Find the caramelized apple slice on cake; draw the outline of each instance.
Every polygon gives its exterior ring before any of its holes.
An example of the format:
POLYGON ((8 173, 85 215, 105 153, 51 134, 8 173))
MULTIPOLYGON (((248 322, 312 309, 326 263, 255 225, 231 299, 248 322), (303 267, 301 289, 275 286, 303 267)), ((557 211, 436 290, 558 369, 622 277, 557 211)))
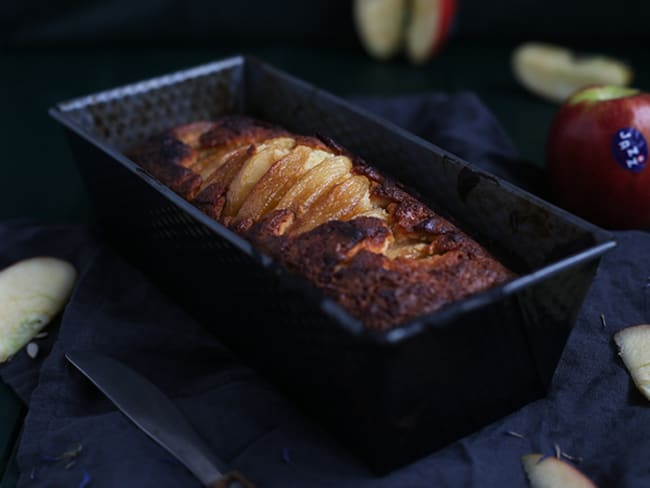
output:
POLYGON ((252 145, 260 145, 272 138, 288 136, 285 131, 262 122, 238 115, 230 115, 212 123, 198 122, 173 129, 173 134, 186 144, 199 152, 199 156, 191 165, 191 169, 205 178, 216 169, 227 161, 230 156, 240 148, 252 145))
POLYGON ((231 181, 235 178, 254 150, 253 146, 241 148, 231 154, 222 165, 215 170, 205 179, 204 179, 199 192, 192 201, 193 204, 212 217, 216 219, 220 219, 226 200, 225 196, 231 181))
MULTIPOLYGON (((173 136, 192 149, 196 151, 196 157, 191 159, 185 166, 201 176, 204 180, 220 166, 225 163, 232 154, 242 147, 248 147, 254 141, 235 139, 228 144, 220 145, 216 147, 207 147, 201 142, 203 134, 215 129, 217 125, 213 122, 199 121, 174 128, 170 131, 173 136)), ((264 136, 263 134, 259 134, 259 140, 262 141, 264 136)))
POLYGON ((293 186, 289 190, 280 201, 275 209, 289 209, 300 215, 317 199, 335 185, 350 177, 352 165, 350 159, 344 156, 336 156, 326 159, 310 170, 293 186))
POLYGON ((296 184, 301 176, 333 154, 320 150, 315 150, 309 146, 299 145, 292 150, 289 154, 275 163, 258 182, 248 195, 236 216, 236 220, 250 218, 257 221, 277 205, 290 188, 296 184))
POLYGON ((418 259, 429 255, 428 250, 431 246, 427 243, 423 242, 413 242, 409 240, 394 243, 388 248, 385 254, 389 259, 395 259, 399 258, 410 259, 418 259))
POLYGON ((233 155, 240 154, 242 149, 247 149, 248 146, 241 147, 224 149, 215 148, 202 151, 190 167, 194 171, 198 173, 204 180, 208 179, 210 175, 229 160, 233 155))
POLYGON ((236 215, 244 200, 255 185, 269 169, 274 163, 288 154, 295 144, 295 140, 291 138, 281 137, 268 140, 257 148, 256 153, 247 160, 229 186, 224 212, 226 216, 232 216, 236 215))
POLYGON ((370 209, 369 192, 369 181, 365 176, 357 175, 348 178, 344 181, 336 185, 314 202, 295 225, 291 232, 298 234, 308 231, 330 220, 347 220, 356 216, 360 213, 370 209))
POLYGON ((388 212, 384 208, 380 207, 375 207, 358 214, 356 217, 372 217, 384 221, 388 220, 389 216, 388 212))

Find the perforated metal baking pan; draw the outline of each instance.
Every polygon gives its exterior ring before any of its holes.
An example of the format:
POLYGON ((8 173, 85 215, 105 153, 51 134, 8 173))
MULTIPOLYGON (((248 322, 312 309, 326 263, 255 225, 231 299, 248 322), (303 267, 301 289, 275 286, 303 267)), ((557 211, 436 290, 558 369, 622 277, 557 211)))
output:
POLYGON ((545 394, 602 254, 615 245, 612 235, 415 136, 324 91, 250 57, 235 57, 60 103, 49 113, 63 125, 105 237, 116 249, 241 357, 293 399, 304 411, 380 472, 408 463, 470 433, 545 394), (517 279, 385 332, 370 331, 303 279, 290 274, 248 242, 205 215, 149 175, 126 156, 132 145, 174 125, 241 112, 276 123, 298 133, 326 135, 411 189, 436 210, 451 219, 519 274, 517 279))

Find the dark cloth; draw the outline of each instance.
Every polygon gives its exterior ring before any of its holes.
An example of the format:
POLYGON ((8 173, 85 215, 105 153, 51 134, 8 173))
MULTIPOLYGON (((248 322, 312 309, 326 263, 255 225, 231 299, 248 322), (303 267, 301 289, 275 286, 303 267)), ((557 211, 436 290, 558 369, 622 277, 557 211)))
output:
POLYGON ((474 93, 465 91, 450 95, 437 93, 386 98, 382 97, 356 97, 355 103, 397 124, 424 139, 466 160, 495 175, 508 180, 541 197, 548 197, 550 193, 545 172, 540 168, 521 160, 514 145, 494 116, 481 102, 474 93))
MULTIPOLYGON (((214 450, 215 454, 247 475, 261 487, 332 487, 527 486, 519 457, 530 452, 555 453, 555 445, 568 455, 582 459, 576 465, 601 486, 650 486, 647 455, 650 450, 650 405, 635 388, 616 353, 611 336, 625 326, 650 321, 650 233, 617 232, 618 247, 606 254, 561 358, 548 396, 412 464, 379 478, 294 408, 291 402, 242 364, 134 269, 82 227, 41 225, 24 221, 0 224, 0 266, 28 256, 47 254, 70 259, 81 273, 74 293, 58 325, 54 324, 41 355, 34 361, 23 351, 0 370, 0 375, 29 405, 19 448, 20 486, 81 486, 104 487, 145 486, 200 486, 197 480, 165 451, 138 430, 63 358, 68 350, 92 350, 113 356, 149 378, 171 397, 214 450)), ((382 101, 366 100, 358 102, 465 158, 519 182, 521 175, 508 172, 517 154, 501 129, 473 95, 463 94, 456 97, 433 96, 382 101)))

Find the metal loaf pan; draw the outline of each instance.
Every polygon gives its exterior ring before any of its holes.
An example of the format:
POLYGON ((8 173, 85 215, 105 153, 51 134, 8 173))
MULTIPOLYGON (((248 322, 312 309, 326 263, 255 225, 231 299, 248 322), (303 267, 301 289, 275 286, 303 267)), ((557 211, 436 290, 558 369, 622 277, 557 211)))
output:
POLYGON ((113 246, 244 360, 281 389, 308 414, 380 473, 407 464, 545 395, 576 316, 597 269, 601 255, 615 245, 612 235, 559 209, 425 141, 338 98, 253 58, 235 57, 58 104, 49 111, 66 129, 73 153, 104 233, 113 246), (147 174, 125 155, 135 143, 174 125, 230 113, 246 113, 284 126, 300 134, 325 134, 415 191, 436 210, 451 219, 520 274, 515 280, 385 332, 370 331, 304 280, 290 274, 250 244, 198 210, 147 174))

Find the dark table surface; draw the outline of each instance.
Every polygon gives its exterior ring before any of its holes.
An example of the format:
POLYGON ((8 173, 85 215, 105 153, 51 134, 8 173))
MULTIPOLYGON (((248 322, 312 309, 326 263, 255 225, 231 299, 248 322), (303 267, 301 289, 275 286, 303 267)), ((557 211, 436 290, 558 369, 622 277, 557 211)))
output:
MULTIPOLYGON (((14 51, 2 53, 0 132, 2 139, 2 175, 0 179, 0 219, 27 217, 50 221, 91 222, 92 216, 88 202, 61 129, 47 114, 47 109, 57 102, 240 53, 249 53, 339 96, 411 94, 429 92, 452 93, 467 90, 476 93, 503 126, 525 159, 538 166, 544 166, 544 147, 547 131, 557 106, 529 94, 516 83, 510 67, 510 56, 516 44, 458 43, 451 42, 435 59, 423 66, 412 66, 401 60, 382 63, 374 61, 358 50, 319 50, 281 46, 242 50, 213 48, 157 49, 149 48, 121 50, 95 49, 14 51)), ((16 465, 11 460, 26 408, 4 384, 0 383, 0 488, 14 486, 16 465)), ((644 46, 614 45, 596 41, 570 46, 588 52, 600 52, 618 56, 630 62, 636 71, 635 86, 650 90, 650 70, 646 67, 644 46)))

